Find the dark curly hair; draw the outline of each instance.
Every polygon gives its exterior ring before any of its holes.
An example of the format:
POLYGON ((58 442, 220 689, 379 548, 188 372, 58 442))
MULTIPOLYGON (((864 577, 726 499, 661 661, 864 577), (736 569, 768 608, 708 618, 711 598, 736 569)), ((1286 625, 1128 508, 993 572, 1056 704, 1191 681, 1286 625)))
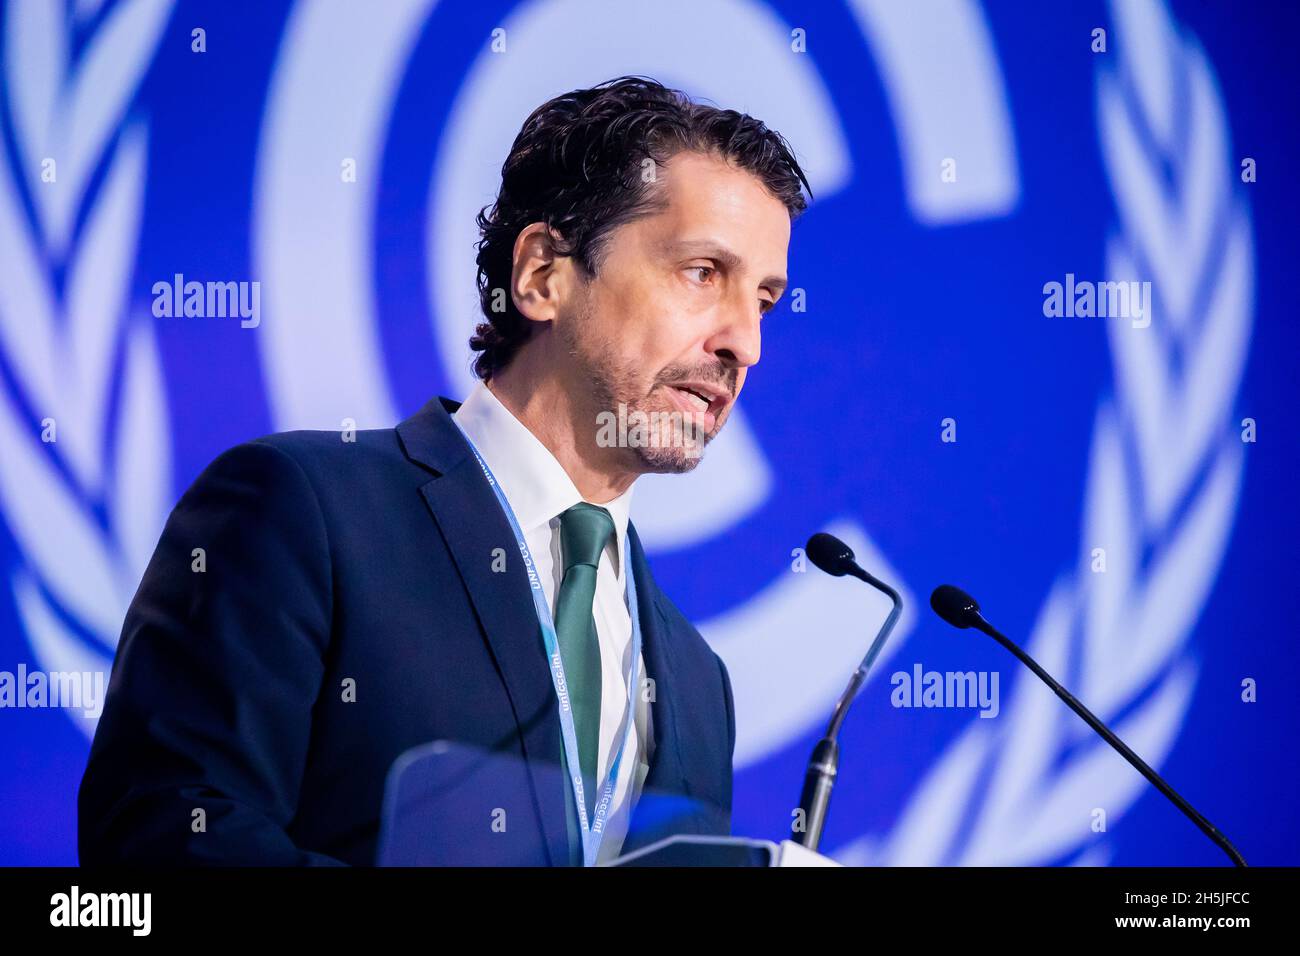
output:
POLYGON ((606 239, 614 229, 662 207, 663 200, 652 191, 640 172, 647 157, 661 167, 682 150, 717 155, 758 176, 772 195, 784 203, 794 220, 807 206, 801 187, 812 197, 811 187, 783 137, 749 115, 695 103, 681 92, 644 77, 624 76, 558 96, 543 104, 526 119, 502 168, 502 183, 495 203, 482 209, 476 218, 480 233, 477 279, 481 308, 487 320, 478 325, 469 345, 478 354, 473 371, 484 380, 506 366, 529 336, 529 324, 508 293, 513 267, 513 248, 519 233, 531 223, 544 222, 557 236, 558 254, 573 257, 588 277, 597 275, 606 239), (504 311, 493 309, 493 299, 504 299, 504 311))

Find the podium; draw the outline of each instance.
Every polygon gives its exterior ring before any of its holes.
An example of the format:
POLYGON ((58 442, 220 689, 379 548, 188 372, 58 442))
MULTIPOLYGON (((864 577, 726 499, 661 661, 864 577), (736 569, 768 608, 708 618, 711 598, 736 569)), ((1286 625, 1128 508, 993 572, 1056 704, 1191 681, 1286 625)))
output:
POLYGON ((707 866, 712 867, 841 867, 839 863, 787 839, 779 843, 751 838, 677 835, 611 861, 607 866, 657 867, 707 866))
MULTIPOLYGON (((532 825, 534 801, 532 775, 536 775, 544 786, 558 789, 567 785, 558 765, 529 768, 516 757, 447 741, 436 741, 410 749, 395 760, 387 779, 376 864, 380 866, 548 866, 551 859, 544 835, 532 825)), ((606 866, 664 867, 701 866, 834 866, 838 864, 795 843, 731 837, 683 834, 667 837, 610 861, 606 866)), ((648 815, 675 820, 684 798, 644 791, 639 800, 651 809, 648 815)))

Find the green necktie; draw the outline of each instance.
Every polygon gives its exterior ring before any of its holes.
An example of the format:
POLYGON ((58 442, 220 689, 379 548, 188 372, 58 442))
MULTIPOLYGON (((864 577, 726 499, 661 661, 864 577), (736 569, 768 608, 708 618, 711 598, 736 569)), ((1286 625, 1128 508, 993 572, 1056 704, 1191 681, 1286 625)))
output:
POLYGON ((580 502, 560 516, 564 570, 555 612, 555 625, 577 739, 589 824, 597 801, 596 777, 599 742, 602 678, 600 651, 592 612, 599 558, 614 527, 612 518, 604 508, 580 502))

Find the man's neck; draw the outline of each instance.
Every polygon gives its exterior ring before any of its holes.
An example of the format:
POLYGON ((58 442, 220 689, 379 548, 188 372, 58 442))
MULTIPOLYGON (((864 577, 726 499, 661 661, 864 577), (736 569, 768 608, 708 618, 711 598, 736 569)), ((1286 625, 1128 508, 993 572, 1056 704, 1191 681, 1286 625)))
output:
POLYGON ((595 412, 582 407, 572 394, 551 376, 538 374, 524 361, 526 353, 517 356, 507 368, 494 375, 486 384, 499 401, 548 449, 565 470, 584 500, 598 504, 607 503, 625 492, 639 475, 612 467, 609 460, 617 450, 600 448, 595 439, 597 428, 595 412))

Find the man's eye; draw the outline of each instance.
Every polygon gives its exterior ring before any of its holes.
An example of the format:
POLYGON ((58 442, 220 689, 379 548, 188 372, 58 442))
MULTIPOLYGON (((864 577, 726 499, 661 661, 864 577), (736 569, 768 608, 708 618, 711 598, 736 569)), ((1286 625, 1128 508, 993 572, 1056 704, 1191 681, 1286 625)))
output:
POLYGON ((775 302, 767 300, 760 300, 760 314, 766 314, 772 310, 775 306, 775 302))
POLYGON ((713 267, 705 266, 690 267, 689 271, 693 273, 700 274, 698 277, 701 282, 705 282, 717 271, 713 267))

